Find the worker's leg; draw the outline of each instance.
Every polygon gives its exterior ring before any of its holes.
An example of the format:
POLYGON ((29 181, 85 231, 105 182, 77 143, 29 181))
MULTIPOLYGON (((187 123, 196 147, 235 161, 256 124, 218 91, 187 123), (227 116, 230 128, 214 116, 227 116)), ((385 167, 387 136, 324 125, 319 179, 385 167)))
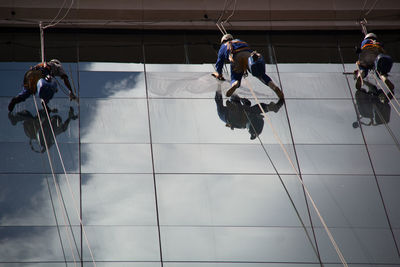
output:
POLYGON ((368 74, 368 68, 362 65, 361 65, 359 61, 357 61, 356 64, 358 65, 358 69, 356 75, 356 82, 355 86, 357 90, 360 90, 363 84, 363 80, 368 74))
POLYGON ((262 82, 266 85, 270 87, 277 95, 279 99, 283 99, 284 97, 283 93, 282 92, 279 88, 271 79, 265 72, 265 62, 262 56, 258 53, 253 53, 249 58, 248 60, 249 64, 249 70, 252 75, 256 77, 262 82))
POLYGON ((243 73, 241 73, 235 72, 233 68, 231 66, 231 88, 226 92, 226 96, 229 97, 233 94, 238 87, 240 87, 240 83, 243 75, 243 73))
POLYGON ((22 91, 16 96, 12 98, 8 106, 9 113, 10 112, 12 112, 16 104, 24 101, 32 94, 30 90, 29 90, 24 87, 22 91))
POLYGON ((47 105, 49 102, 53 97, 57 89, 57 85, 54 79, 55 78, 43 78, 39 80, 37 84, 38 92, 39 97, 43 100, 42 104, 44 108, 45 106, 49 112, 54 111, 50 109, 47 105))
POLYGON ((392 94, 394 89, 394 85, 388 78, 388 74, 392 68, 393 62, 392 58, 388 55, 383 54, 379 54, 377 57, 375 62, 376 70, 379 76, 386 85, 392 92, 392 94))

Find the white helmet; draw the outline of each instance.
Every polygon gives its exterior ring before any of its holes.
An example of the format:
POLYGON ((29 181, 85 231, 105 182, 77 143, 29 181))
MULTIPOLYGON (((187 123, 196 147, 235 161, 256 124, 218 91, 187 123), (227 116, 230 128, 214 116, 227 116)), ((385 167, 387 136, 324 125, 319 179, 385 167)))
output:
POLYGON ((377 36, 373 33, 367 33, 369 34, 365 35, 364 39, 377 39, 377 36))
POLYGON ((221 44, 227 41, 232 40, 233 40, 233 36, 230 34, 225 34, 221 39, 221 44))
POLYGON ((56 65, 60 65, 61 67, 61 62, 57 59, 53 59, 51 60, 50 61, 50 62, 56 64, 56 65))

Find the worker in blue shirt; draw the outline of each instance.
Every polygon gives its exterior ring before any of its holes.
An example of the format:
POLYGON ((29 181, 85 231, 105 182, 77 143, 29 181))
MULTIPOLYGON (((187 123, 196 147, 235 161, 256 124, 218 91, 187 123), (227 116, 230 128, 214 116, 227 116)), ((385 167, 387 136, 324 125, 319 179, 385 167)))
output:
POLYGON ((212 75, 220 80, 224 80, 222 71, 225 61, 229 61, 231 68, 231 88, 226 92, 226 96, 230 97, 240 85, 243 75, 248 71, 262 82, 271 88, 277 95, 280 99, 284 99, 284 94, 265 72, 265 62, 262 55, 251 49, 246 42, 238 39, 234 39, 231 34, 225 34, 221 39, 221 46, 218 53, 218 58, 216 64, 216 71, 212 75))
POLYGON ((389 97, 392 98, 394 93, 394 86, 392 82, 388 79, 388 74, 390 71, 393 64, 392 58, 388 55, 386 53, 383 47, 382 43, 377 40, 377 36, 373 33, 369 33, 365 35, 360 47, 357 51, 359 54, 359 58, 357 62, 358 70, 356 70, 356 87, 359 91, 363 84, 363 80, 368 74, 369 70, 374 70, 390 90, 389 97))

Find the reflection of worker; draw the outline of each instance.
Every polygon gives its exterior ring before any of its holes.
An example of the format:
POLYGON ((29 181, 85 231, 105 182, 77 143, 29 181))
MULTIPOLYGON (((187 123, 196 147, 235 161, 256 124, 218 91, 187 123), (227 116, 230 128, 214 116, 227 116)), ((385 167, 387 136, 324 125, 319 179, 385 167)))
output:
POLYGON ((232 34, 225 34, 221 40, 221 46, 218 53, 218 58, 216 64, 216 71, 212 75, 220 80, 224 80, 222 73, 223 66, 225 61, 230 61, 231 71, 231 88, 226 92, 226 96, 230 97, 241 84, 241 80, 244 74, 248 71, 262 82, 271 88, 277 95, 281 99, 285 98, 282 92, 265 72, 265 63, 262 55, 250 49, 247 43, 238 39, 233 39, 232 34))
MULTIPOLYGON (((262 131, 264 124, 263 116, 262 115, 262 111, 258 105, 251 106, 251 102, 245 98, 241 98, 235 95, 231 97, 231 99, 226 101, 226 106, 224 106, 222 94, 220 89, 216 91, 215 98, 215 103, 216 101, 218 115, 223 122, 225 122, 226 127, 233 129, 247 129, 250 134, 250 139, 255 139, 262 131)), ((277 104, 272 102, 270 104, 260 103, 265 112, 271 111, 276 112, 283 106, 284 100, 280 99, 277 104)))
POLYGON ((392 58, 388 55, 386 53, 383 47, 383 44, 377 40, 377 36, 373 33, 368 33, 362 42, 360 48, 356 50, 359 54, 359 59, 356 63, 359 69, 356 72, 356 88, 359 89, 363 86, 363 80, 368 74, 369 70, 375 70, 376 72, 392 93, 387 94, 391 100, 394 87, 393 83, 388 79, 388 73, 390 72, 393 62, 392 58))
POLYGON ((43 99, 47 106, 47 104, 57 90, 57 85, 54 77, 58 76, 62 78, 66 86, 70 92, 69 96, 71 100, 76 98, 72 90, 72 88, 67 75, 62 66, 59 60, 53 59, 49 62, 41 63, 31 68, 24 74, 23 88, 21 92, 16 96, 12 98, 8 107, 10 113, 13 110, 16 104, 25 101, 30 95, 38 93, 39 97, 43 99))
MULTIPOLYGON (((37 115, 33 116, 29 111, 25 110, 15 114, 11 113, 7 114, 12 125, 16 125, 19 121, 23 122, 24 131, 26 135, 30 140, 29 142, 31 147, 33 151, 42 153, 46 151, 46 148, 41 129, 39 120, 37 115), (42 149, 36 150, 33 145, 33 140, 37 140, 42 149)), ((74 120, 79 116, 74 115, 74 111, 72 107, 70 107, 68 117, 63 124, 62 119, 59 115, 52 115, 50 118, 52 128, 53 126, 54 133, 56 136, 66 131, 67 130, 71 119, 74 120)), ((49 122, 45 111, 40 109, 39 113, 43 128, 44 133, 48 147, 54 144, 53 136, 49 122)))
POLYGON ((388 123, 390 120, 390 115, 391 109, 389 103, 380 99, 385 96, 382 90, 377 90, 376 86, 366 81, 363 83, 368 86, 369 90, 362 88, 356 91, 355 96, 359 117, 357 121, 353 123, 353 128, 358 128, 361 124, 367 126, 376 126, 382 124, 388 123))

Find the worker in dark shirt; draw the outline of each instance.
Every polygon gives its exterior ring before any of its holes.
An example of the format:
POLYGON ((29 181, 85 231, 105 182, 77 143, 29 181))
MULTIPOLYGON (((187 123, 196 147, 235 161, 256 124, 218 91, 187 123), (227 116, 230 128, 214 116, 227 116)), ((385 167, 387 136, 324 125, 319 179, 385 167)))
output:
POLYGON ((12 98, 8 106, 9 112, 12 112, 16 104, 24 101, 32 95, 38 93, 39 97, 44 100, 45 104, 47 104, 57 90, 57 84, 54 77, 58 76, 62 78, 66 86, 70 92, 69 96, 71 100, 77 98, 74 94, 68 77, 59 60, 55 59, 50 60, 52 61, 37 64, 37 65, 32 67, 26 72, 24 76, 23 87, 22 91, 16 96, 12 98))
POLYGON ((377 36, 373 33, 369 33, 365 35, 360 47, 356 50, 359 54, 359 58, 357 62, 358 70, 356 70, 356 89, 360 90, 364 82, 363 80, 368 74, 369 70, 375 71, 383 82, 384 82, 391 92, 388 95, 390 99, 393 98, 394 90, 394 86, 392 82, 388 79, 388 74, 390 71, 393 64, 392 58, 388 55, 387 55, 382 43, 377 40, 377 36))

